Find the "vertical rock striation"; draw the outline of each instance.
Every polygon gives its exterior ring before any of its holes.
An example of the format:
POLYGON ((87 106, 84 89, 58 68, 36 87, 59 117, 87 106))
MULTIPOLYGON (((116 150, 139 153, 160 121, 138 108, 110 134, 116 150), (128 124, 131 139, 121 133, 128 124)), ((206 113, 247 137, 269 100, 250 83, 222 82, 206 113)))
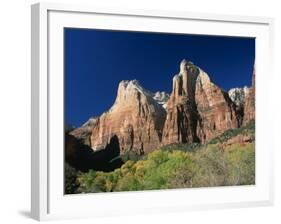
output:
POLYGON ((70 132, 70 134, 81 140, 86 145, 95 151, 99 151, 109 147, 111 139, 114 137, 119 144, 118 149, 122 154, 128 151, 133 151, 139 154, 144 154, 160 147, 158 146, 174 143, 192 143, 197 142, 204 143, 227 130, 236 128, 247 123, 255 118, 255 72, 253 75, 253 83, 251 88, 238 89, 238 88, 232 90, 228 93, 213 83, 208 74, 188 60, 182 60, 180 64, 179 73, 173 77, 172 86, 172 91, 170 96, 164 92, 160 92, 152 93, 142 87, 136 80, 128 81, 122 81, 119 83, 117 95, 114 105, 106 112, 97 118, 92 118, 81 127, 70 132))
POLYGON ((165 109, 154 100, 150 92, 141 87, 137 81, 133 80, 134 81, 124 81, 120 82, 118 89, 117 97, 114 104, 109 111, 105 112, 97 119, 97 123, 92 130, 91 139, 91 147, 95 150, 103 149, 113 135, 117 136, 119 141, 121 153, 128 151, 134 151, 140 154, 146 153, 158 147, 161 141, 162 135, 162 131, 166 115, 165 109))
POLYGON ((236 114, 236 107, 229 97, 227 93, 214 84, 206 73, 191 62, 183 60, 180 65, 180 70, 179 74, 175 75, 173 79, 173 90, 167 105, 167 116, 163 132, 162 144, 181 143, 188 143, 199 142, 203 143, 228 129, 235 128, 239 126, 238 118, 236 114))
POLYGON ((212 82, 209 77, 205 72, 200 69, 198 77, 196 81, 196 88, 195 95, 196 105, 198 113, 198 123, 197 134, 201 142, 205 142, 229 129, 231 129, 239 127, 239 118, 236 110, 236 106, 231 100, 227 93, 212 82))
POLYGON ((244 125, 255 119, 255 69, 253 70, 252 81, 252 85, 249 89, 248 93, 245 98, 244 114, 243 121, 243 125, 244 125))
POLYGON ((196 134, 196 128, 198 117, 195 105, 195 85, 197 77, 199 73, 199 69, 190 62, 183 60, 180 65, 180 69, 179 74, 175 75, 173 79, 173 89, 169 99, 166 107, 167 111, 167 115, 163 132, 162 145, 178 142, 189 143, 200 141, 199 140, 196 134))

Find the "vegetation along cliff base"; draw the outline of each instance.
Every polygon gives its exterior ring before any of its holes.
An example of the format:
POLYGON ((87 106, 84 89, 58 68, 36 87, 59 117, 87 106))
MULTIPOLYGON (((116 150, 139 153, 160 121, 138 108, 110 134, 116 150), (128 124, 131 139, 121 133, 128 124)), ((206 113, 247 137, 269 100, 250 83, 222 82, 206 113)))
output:
POLYGON ((242 127, 228 130, 204 144, 200 143, 179 143, 162 146, 146 154, 141 155, 131 151, 115 156, 104 156, 98 155, 99 161, 103 161, 105 165, 111 169, 103 171, 98 167, 94 167, 94 169, 83 168, 75 163, 76 169, 68 163, 65 164, 65 194, 85 193, 108 192, 129 191, 150 190, 203 187, 224 186, 249 185, 255 184, 255 122, 251 120, 248 124, 242 127))

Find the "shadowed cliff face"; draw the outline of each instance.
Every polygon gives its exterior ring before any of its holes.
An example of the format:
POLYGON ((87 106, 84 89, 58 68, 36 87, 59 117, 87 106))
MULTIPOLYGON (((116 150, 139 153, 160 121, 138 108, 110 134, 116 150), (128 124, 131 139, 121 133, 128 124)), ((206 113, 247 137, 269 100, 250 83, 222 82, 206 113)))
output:
POLYGON ((120 150, 118 137, 116 135, 111 138, 109 143, 107 144, 105 148, 99 151, 95 152, 87 145, 83 144, 83 141, 79 140, 70 134, 65 134, 65 157, 66 161, 72 166, 81 171, 86 172, 91 169, 95 170, 104 171, 111 171, 119 167, 123 164, 122 160, 117 158, 120 154, 120 150))
POLYGON ((92 117, 80 127, 79 127, 75 129, 70 131, 70 134, 74 136, 78 139, 84 144, 91 147, 91 143, 90 139, 92 132, 92 130, 95 126, 97 122, 98 118, 94 117, 92 117))
POLYGON ((81 127, 72 131, 71 134, 82 141, 83 146, 87 153, 76 152, 76 155, 86 161, 87 167, 90 167, 91 162, 98 164, 95 158, 102 158, 103 161, 108 161, 108 158, 131 151, 141 155, 156 149, 163 145, 174 143, 192 143, 197 142, 204 143, 228 130, 240 127, 243 120, 243 125, 254 119, 255 110, 254 109, 254 75, 253 78, 253 85, 243 100, 243 105, 231 100, 230 96, 215 84, 211 80, 207 73, 189 61, 183 60, 180 64, 179 69, 179 73, 174 76, 172 83, 173 88, 170 96, 163 92, 152 93, 142 87, 136 80, 128 81, 121 81, 118 87, 117 96, 114 104, 108 111, 103 113, 100 117, 91 119, 81 127), (92 153, 96 152, 95 157, 91 157, 92 161, 85 159, 88 152, 92 153))

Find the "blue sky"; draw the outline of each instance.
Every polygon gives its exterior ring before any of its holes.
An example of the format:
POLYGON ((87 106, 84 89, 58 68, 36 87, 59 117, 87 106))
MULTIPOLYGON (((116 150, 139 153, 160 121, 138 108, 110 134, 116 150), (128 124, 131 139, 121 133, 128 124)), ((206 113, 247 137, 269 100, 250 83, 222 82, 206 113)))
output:
POLYGON ((84 29, 65 28, 64 34, 65 42, 64 50, 65 76, 65 118, 67 123, 77 127, 93 116, 99 116, 105 111, 109 109, 114 102, 116 96, 118 84, 121 80, 128 80, 137 79, 142 86, 147 89, 154 92, 159 91, 165 91, 169 93, 172 91, 172 77, 179 72, 179 63, 184 58, 191 61, 196 65, 200 67, 208 73, 211 78, 215 83, 226 91, 234 87, 250 86, 255 55, 255 38, 195 35, 139 32, 115 31, 84 29))

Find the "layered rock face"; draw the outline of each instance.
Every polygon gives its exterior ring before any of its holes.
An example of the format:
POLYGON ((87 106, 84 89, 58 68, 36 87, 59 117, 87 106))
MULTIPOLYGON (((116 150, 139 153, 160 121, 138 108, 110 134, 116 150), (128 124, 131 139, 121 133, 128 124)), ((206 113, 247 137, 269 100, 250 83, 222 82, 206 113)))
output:
POLYGON ((120 146, 121 153, 128 151, 134 151, 140 154, 146 153, 158 147, 161 141, 163 127, 166 115, 166 112, 164 108, 154 100, 150 92, 141 87, 136 80, 131 81, 124 81, 120 82, 118 89, 117 97, 114 104, 109 111, 102 114, 97 120, 95 125, 92 130, 90 141, 92 149, 96 150, 103 149, 110 140, 113 135, 117 136, 120 146))
POLYGON ((254 68, 252 79, 252 85, 249 89, 248 93, 245 98, 244 113, 243 121, 243 125, 244 125, 255 119, 255 70, 254 68))
POLYGON ((78 139, 85 145, 95 151, 99 151, 110 147, 108 146, 114 135, 121 155, 128 151, 133 151, 139 154, 144 154, 156 149, 160 146, 175 143, 192 143, 196 142, 205 143, 220 134, 229 129, 237 128, 247 123, 255 118, 255 87, 254 83, 255 75, 253 75, 253 84, 251 88, 234 88, 227 93, 212 82, 207 73, 189 61, 183 60, 180 64, 179 74, 174 75, 172 85, 173 88, 170 96, 164 92, 160 92, 152 93, 142 87, 136 80, 128 81, 122 81, 119 83, 117 95, 114 105, 106 112, 97 118, 92 118, 82 126, 70 132, 70 135, 74 136, 78 139))
POLYGON ((173 79, 173 89, 170 97, 167 103, 166 110, 167 108, 167 115, 163 132, 162 145, 173 143, 180 142, 188 143, 189 142, 198 142, 199 140, 196 134, 196 128, 198 117, 197 112, 195 106, 195 85, 197 77, 199 73, 199 69, 190 62, 183 60, 180 65, 180 70, 179 74, 175 75, 173 79))
POLYGON ((196 105, 199 116, 197 130, 197 134, 201 142, 205 142, 229 129, 236 128, 240 126, 240 121, 239 117, 237 113, 236 106, 231 100, 227 93, 225 92, 211 81, 209 77, 205 72, 200 69, 198 77, 196 81, 195 93, 195 97, 196 105))
POLYGON ((190 62, 183 60, 180 66, 180 72, 173 79, 173 90, 167 105, 167 116, 163 132, 162 144, 178 143, 186 143, 199 142, 203 143, 230 128, 237 128, 239 124, 236 113, 236 106, 225 92, 213 83, 205 72, 190 62))
POLYGON ((97 122, 98 118, 96 117, 92 117, 94 118, 91 118, 80 127, 73 130, 68 134, 75 136, 78 139, 82 141, 82 143, 88 146, 91 146, 91 138, 92 130, 95 126, 97 122))

